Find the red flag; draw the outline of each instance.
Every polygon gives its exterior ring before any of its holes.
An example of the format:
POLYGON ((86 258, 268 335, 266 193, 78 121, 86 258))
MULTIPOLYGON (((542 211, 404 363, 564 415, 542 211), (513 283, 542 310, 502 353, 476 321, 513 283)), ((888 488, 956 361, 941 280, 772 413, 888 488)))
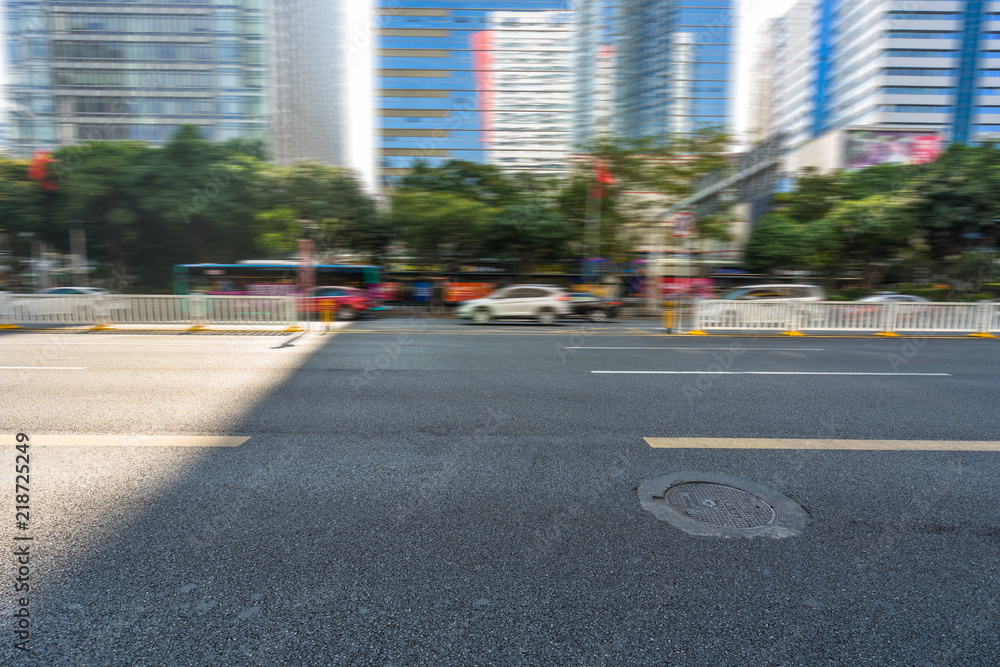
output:
POLYGON ((591 197, 603 198, 605 190, 603 186, 616 184, 617 182, 611 173, 605 160, 599 158, 594 160, 593 164, 594 176, 597 182, 591 189, 591 197))
POLYGON ((47 190, 56 190, 57 186, 50 180, 49 176, 48 164, 52 162, 51 153, 47 151, 36 151, 34 156, 28 167, 27 175, 30 180, 37 181, 41 188, 47 190))
POLYGON ((609 170, 606 160, 599 159, 594 162, 594 170, 595 178, 599 183, 613 185, 617 182, 609 170))

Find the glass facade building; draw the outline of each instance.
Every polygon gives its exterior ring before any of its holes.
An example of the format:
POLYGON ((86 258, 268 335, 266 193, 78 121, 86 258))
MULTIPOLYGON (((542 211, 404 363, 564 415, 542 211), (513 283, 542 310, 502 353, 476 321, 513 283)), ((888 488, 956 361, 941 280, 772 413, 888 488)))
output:
POLYGON ((759 85, 773 92, 770 131, 788 131, 791 148, 831 131, 849 127, 874 126, 901 131, 935 129, 956 142, 978 141, 1000 133, 1000 2, 981 0, 909 0, 906 4, 887 0, 801 0, 770 28, 774 44, 768 78, 759 85))
POLYGON ((311 159, 337 166, 346 166, 348 162, 348 119, 347 66, 368 67, 369 63, 348 42, 346 19, 346 3, 355 0, 243 0, 243 6, 264 1, 268 10, 271 83, 268 89, 270 144, 272 156, 278 163, 299 159, 311 159))
POLYGON ((407 172, 417 160, 436 165, 453 159, 492 163, 507 169, 557 172, 566 171, 566 154, 571 143, 572 85, 572 25, 569 0, 376 0, 375 21, 378 31, 376 46, 376 147, 377 179, 383 187, 407 172))
POLYGON ((575 0, 573 5, 575 25, 574 44, 574 143, 578 149, 601 135, 612 132, 612 119, 614 115, 614 92, 616 49, 616 0, 575 0))
POLYGON ((159 144, 167 139, 179 124, 199 125, 207 138, 219 141, 237 137, 264 137, 267 127, 266 88, 268 84, 268 61, 263 0, 223 0, 139 2, 105 1, 74 2, 9 0, 6 5, 8 81, 8 145, 11 155, 25 157, 37 150, 88 140, 135 139, 159 144))
POLYGON ((616 130, 621 135, 634 138, 689 133, 708 126, 731 130, 732 117, 735 5, 735 0, 619 0, 617 21, 616 130))

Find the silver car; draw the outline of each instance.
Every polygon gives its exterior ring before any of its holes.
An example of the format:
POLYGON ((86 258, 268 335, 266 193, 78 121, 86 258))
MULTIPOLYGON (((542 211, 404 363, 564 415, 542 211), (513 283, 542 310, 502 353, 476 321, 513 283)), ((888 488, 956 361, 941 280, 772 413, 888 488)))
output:
POLYGON ((572 312, 570 297, 564 290, 556 287, 541 285, 516 285, 500 289, 485 298, 463 302, 457 309, 456 313, 459 318, 468 319, 477 324, 485 324, 495 319, 534 319, 543 324, 554 324, 558 318, 569 316, 572 312))

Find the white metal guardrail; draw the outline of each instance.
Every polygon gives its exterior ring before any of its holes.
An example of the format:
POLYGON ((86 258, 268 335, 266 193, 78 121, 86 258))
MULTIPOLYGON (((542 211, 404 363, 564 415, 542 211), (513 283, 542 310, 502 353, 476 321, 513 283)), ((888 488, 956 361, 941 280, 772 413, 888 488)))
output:
POLYGON ((279 296, 155 295, 33 295, 0 294, 0 328, 22 325, 91 325, 101 327, 120 325, 188 325, 196 328, 218 325, 242 325, 280 326, 290 329, 297 327, 298 313, 295 297, 279 296))
POLYGON ((850 333, 864 333, 886 335, 902 333, 946 333, 985 336, 1000 334, 1000 303, 900 303, 757 301, 703 300, 696 303, 693 333, 716 331, 755 331, 794 334, 809 332, 850 333))

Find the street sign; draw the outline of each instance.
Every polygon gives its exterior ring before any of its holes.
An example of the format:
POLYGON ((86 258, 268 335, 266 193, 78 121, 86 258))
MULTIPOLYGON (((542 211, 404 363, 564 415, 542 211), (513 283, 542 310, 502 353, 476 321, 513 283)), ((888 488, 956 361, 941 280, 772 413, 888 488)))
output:
POLYGON ((685 211, 681 211, 672 216, 671 221, 673 225, 673 236, 683 238, 691 236, 695 230, 696 217, 693 213, 685 211))

